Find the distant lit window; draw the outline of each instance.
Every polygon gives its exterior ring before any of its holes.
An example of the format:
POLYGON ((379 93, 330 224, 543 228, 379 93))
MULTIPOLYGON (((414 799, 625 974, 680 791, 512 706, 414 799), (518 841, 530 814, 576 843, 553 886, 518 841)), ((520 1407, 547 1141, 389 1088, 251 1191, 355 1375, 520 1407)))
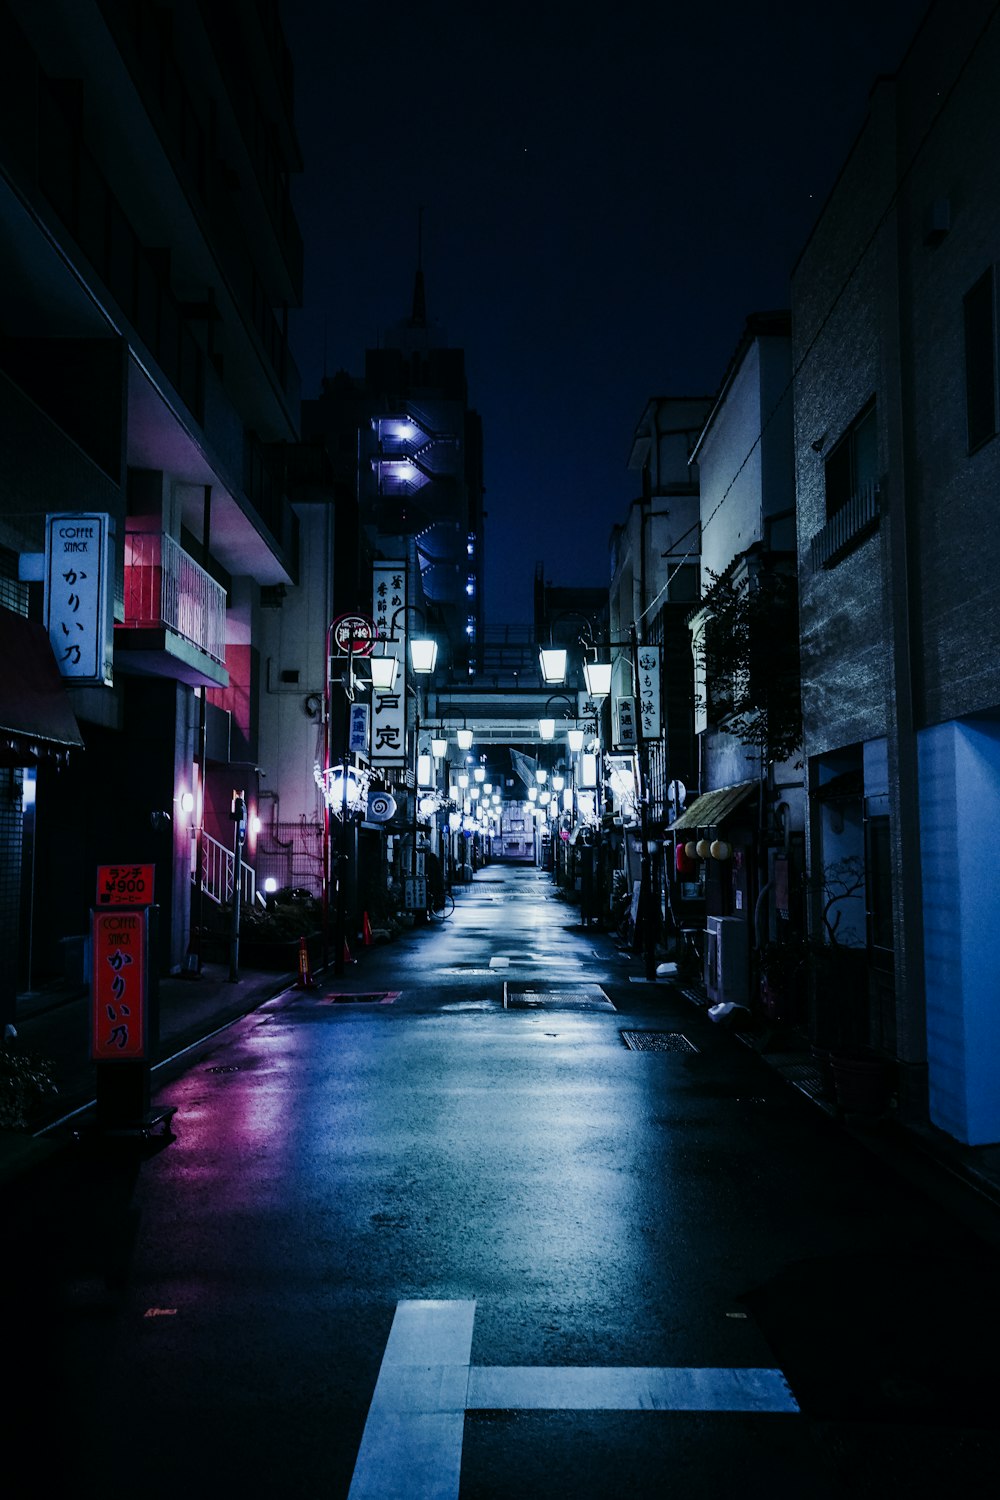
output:
POLYGON ((963 299, 965 348, 968 448, 971 453, 998 432, 997 332, 996 319, 995 268, 991 266, 979 279, 963 299))
POLYGON ((469 533, 467 539, 467 554, 470 558, 475 555, 475 550, 476 538, 474 533, 469 533))
POLYGON ((470 574, 467 579, 466 590, 467 595, 471 597, 475 595, 475 575, 470 574))

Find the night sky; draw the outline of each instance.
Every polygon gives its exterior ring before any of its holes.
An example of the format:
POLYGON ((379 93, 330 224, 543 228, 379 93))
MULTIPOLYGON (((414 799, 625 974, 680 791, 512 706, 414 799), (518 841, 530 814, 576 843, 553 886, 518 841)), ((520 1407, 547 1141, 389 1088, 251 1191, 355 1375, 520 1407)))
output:
POLYGON ((790 272, 865 116, 868 94, 878 74, 895 70, 926 8, 926 0, 845 0, 820 7, 794 0, 694 7, 623 0, 614 5, 452 3, 283 0, 282 11, 295 68, 297 121, 306 165, 293 190, 306 248, 305 308, 293 317, 292 338, 306 397, 316 396, 324 371, 362 373, 365 351, 410 310, 421 206, 428 316, 466 356, 470 401, 484 419, 488 625, 530 621, 535 563, 558 585, 605 583, 608 534, 639 490, 627 463, 634 427, 651 395, 713 395, 750 312, 788 306, 790 272))

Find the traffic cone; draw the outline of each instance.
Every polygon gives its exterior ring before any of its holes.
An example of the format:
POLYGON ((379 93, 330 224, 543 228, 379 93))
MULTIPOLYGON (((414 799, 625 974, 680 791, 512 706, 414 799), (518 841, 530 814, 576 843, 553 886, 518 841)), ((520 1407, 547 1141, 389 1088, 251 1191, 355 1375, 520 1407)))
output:
POLYGON ((373 942, 371 927, 367 911, 363 912, 363 941, 365 946, 372 946, 373 942))
POLYGON ((297 986, 304 989, 310 989, 314 987, 310 966, 307 941, 305 936, 301 936, 299 940, 299 975, 297 986))

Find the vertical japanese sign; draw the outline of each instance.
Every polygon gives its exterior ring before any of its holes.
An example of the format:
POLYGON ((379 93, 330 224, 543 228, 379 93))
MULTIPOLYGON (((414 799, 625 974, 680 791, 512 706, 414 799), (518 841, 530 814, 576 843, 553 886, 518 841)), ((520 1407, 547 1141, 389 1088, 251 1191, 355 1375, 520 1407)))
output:
POLYGON ((373 689, 371 744, 371 764, 375 767, 406 767, 406 568, 405 561, 377 562, 373 568, 373 616, 379 640, 383 642, 385 653, 395 655, 398 663, 395 684, 392 690, 373 689))
POLYGON ((92 913, 91 1057, 97 1061, 145 1059, 147 1046, 147 956, 148 910, 142 908, 133 910, 105 910, 92 913))
POLYGON ((107 514, 66 513, 46 516, 45 579, 46 626, 60 674, 79 683, 112 684, 113 606, 109 587, 112 522, 107 514))
POLYGON ((639 738, 646 740, 659 738, 662 731, 660 663, 660 646, 641 646, 638 651, 637 659, 639 676, 638 689, 639 738))
POLYGON ((615 743, 617 749, 627 749, 634 748, 637 744, 637 725, 635 707, 635 699, 629 696, 616 698, 616 709, 617 733, 615 743))
POLYGON ((369 751, 370 713, 368 704, 354 703, 350 707, 349 736, 349 751, 368 758, 369 751))

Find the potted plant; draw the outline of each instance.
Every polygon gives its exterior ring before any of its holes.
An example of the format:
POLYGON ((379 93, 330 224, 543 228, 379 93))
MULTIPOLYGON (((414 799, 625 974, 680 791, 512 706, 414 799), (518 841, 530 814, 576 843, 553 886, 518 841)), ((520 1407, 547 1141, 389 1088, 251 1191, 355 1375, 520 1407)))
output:
POLYGON ((6 1130, 27 1131, 34 1109, 49 1095, 57 1092, 49 1062, 33 1053, 23 1051, 18 1047, 16 1036, 11 1035, 0 1042, 0 1129, 6 1130))

